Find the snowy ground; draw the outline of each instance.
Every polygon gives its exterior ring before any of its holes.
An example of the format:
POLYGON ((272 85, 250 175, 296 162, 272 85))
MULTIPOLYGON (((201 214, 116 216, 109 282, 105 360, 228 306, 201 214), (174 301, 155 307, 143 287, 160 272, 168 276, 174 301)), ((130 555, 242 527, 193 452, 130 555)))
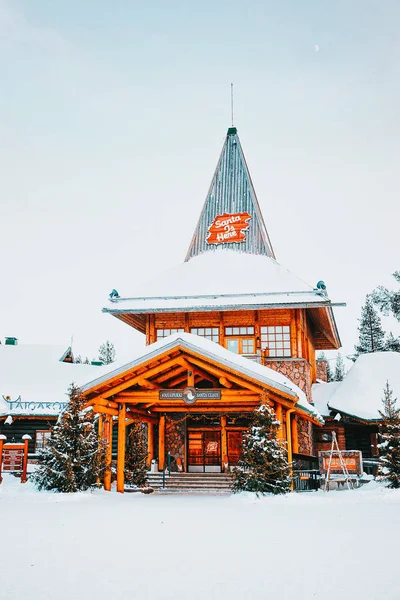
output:
POLYGON ((216 599, 243 600, 274 599, 295 600, 325 599, 399 600, 398 551, 400 528, 400 492, 386 490, 373 482, 354 492, 323 492, 257 499, 250 495, 230 496, 197 496, 124 494, 98 492, 73 495, 60 495, 34 491, 30 484, 22 485, 13 477, 6 475, 0 490, 0 598, 10 600, 86 600, 135 599, 212 600, 216 599))

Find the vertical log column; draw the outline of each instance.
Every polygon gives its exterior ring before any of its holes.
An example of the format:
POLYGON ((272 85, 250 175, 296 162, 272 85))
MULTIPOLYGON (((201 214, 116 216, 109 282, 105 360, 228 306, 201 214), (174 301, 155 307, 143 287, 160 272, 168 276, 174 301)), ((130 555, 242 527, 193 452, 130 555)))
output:
POLYGON ((124 479, 125 457, 126 433, 126 426, 125 422, 126 416, 126 404, 122 402, 119 406, 118 415, 118 443, 117 466, 117 492, 124 493, 124 479))
MULTIPOLYGON (((102 450, 103 434, 103 415, 99 413, 98 422, 98 446, 100 451, 102 450)), ((100 478, 98 475, 97 480, 97 484, 100 484, 100 478)))
POLYGON ((278 403, 276 403, 275 411, 276 417, 280 424, 279 427, 277 435, 279 440, 283 440, 283 434, 282 421, 283 417, 282 410, 282 405, 278 403))
POLYGON ((222 464, 223 468, 225 466, 223 465, 228 463, 228 455, 227 434, 226 426, 227 422, 227 417, 225 416, 221 416, 221 446, 222 464))
POLYGON ((295 415, 294 414, 293 419, 291 424, 292 426, 292 452, 296 455, 299 451, 298 430, 298 425, 297 416, 295 415))
POLYGON ((164 466, 165 458, 165 416, 161 414, 159 421, 159 442, 158 463, 159 470, 163 470, 164 466))
POLYGON ((104 477, 104 489, 107 491, 111 491, 111 477, 112 455, 112 429, 113 421, 112 416, 108 416, 103 425, 103 438, 106 443, 106 465, 104 477))
POLYGON ((154 457, 154 424, 149 422, 148 421, 147 428, 148 453, 147 466, 150 471, 151 463, 151 462, 154 457))

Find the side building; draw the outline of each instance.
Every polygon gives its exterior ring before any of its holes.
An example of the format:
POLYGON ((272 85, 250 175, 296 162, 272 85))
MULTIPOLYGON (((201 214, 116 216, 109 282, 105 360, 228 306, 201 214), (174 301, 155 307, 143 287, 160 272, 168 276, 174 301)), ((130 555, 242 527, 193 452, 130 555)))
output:
POLYGON ((5 344, 0 344, 0 434, 5 436, 8 442, 21 442, 22 436, 27 434, 31 437, 28 447, 30 458, 34 457, 44 448, 59 415, 68 402, 68 389, 71 384, 83 378, 93 377, 100 367, 73 363, 74 358, 70 347, 66 349, 61 346, 19 344, 16 337, 5 339, 5 344))
MULTIPOLYGON (((144 334, 148 347, 143 355, 104 376, 85 384, 82 388, 90 406, 100 415, 104 426, 103 436, 110 442, 114 425, 118 432, 117 490, 123 492, 126 428, 136 419, 147 424, 148 460, 157 459, 159 468, 164 469, 167 455, 185 472, 220 472, 229 469, 237 463, 240 454, 242 435, 248 425, 251 412, 264 401, 273 406, 280 424, 280 438, 287 442, 289 460, 295 459, 303 466, 310 466, 315 457, 313 426, 320 427, 323 421, 313 405, 311 388, 317 379, 316 350, 339 349, 340 343, 331 301, 322 281, 312 287, 277 263, 256 196, 236 128, 229 128, 227 135, 202 211, 184 262, 166 273, 155 277, 128 297, 122 297, 114 289, 104 311, 144 334)), ((111 480, 108 472, 105 485, 110 490, 111 480)))
POLYGON ((343 381, 327 383, 320 382, 313 385, 312 390, 313 397, 316 408, 324 418, 325 424, 315 432, 315 451, 330 450, 332 438, 332 431, 335 431, 339 446, 341 450, 358 450, 362 452, 365 472, 375 473, 374 463, 379 454, 378 443, 378 436, 381 416, 379 411, 383 411, 383 403, 384 389, 387 381, 394 392, 394 398, 400 398, 400 352, 377 352, 360 355, 345 377, 343 381))

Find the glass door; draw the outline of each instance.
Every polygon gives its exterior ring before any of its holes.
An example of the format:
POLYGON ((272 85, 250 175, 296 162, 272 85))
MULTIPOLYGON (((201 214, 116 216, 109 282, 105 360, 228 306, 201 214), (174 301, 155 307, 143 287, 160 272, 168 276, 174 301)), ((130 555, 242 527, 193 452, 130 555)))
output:
POLYGON ((188 432, 188 472, 221 472, 221 434, 219 430, 193 430, 188 432))

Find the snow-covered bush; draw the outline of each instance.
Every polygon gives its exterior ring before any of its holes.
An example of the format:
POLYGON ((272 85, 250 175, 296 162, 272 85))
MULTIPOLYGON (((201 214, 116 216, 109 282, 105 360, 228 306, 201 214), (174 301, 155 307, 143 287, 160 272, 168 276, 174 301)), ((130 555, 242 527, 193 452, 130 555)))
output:
POLYGON ((290 469, 287 459, 286 447, 277 439, 277 433, 280 425, 272 408, 267 405, 263 404, 253 412, 250 428, 243 436, 242 454, 237 467, 233 471, 234 486, 233 484, 233 492, 248 491, 263 494, 267 493, 284 494, 290 491, 291 486, 290 469))

